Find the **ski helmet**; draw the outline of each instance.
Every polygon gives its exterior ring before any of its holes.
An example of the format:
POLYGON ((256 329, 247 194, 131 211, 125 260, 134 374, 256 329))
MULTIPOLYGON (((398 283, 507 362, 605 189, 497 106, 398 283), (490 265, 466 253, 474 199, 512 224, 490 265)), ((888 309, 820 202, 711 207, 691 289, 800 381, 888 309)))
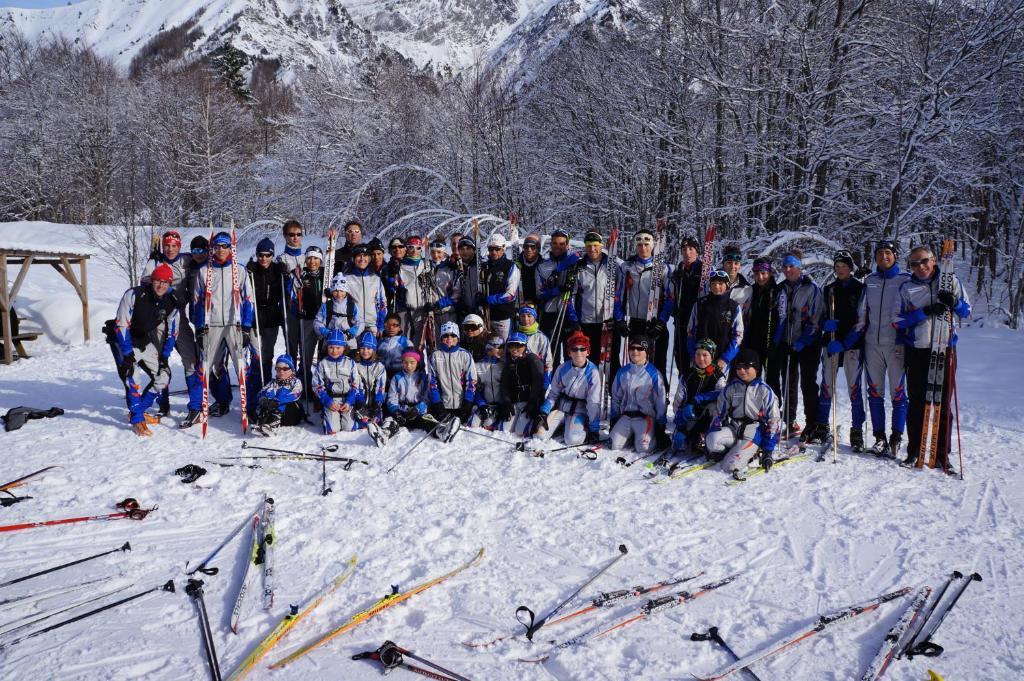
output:
POLYGON ((365 331, 359 336, 358 343, 358 348, 369 348, 375 350, 377 349, 377 339, 371 331, 365 331))
POLYGON ((343 346, 347 345, 347 339, 343 330, 335 329, 329 333, 326 345, 329 346, 343 346))
POLYGON ((440 332, 441 337, 452 335, 456 337, 456 338, 460 338, 460 334, 458 325, 453 322, 448 321, 441 325, 440 332))

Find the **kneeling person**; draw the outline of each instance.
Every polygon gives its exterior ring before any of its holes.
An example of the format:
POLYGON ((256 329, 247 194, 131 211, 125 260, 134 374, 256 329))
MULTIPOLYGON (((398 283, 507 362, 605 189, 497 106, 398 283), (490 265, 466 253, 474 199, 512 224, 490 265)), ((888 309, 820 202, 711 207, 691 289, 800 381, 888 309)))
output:
POLYGON ((544 398, 544 376, 543 361, 536 355, 527 351, 527 336, 519 330, 510 334, 506 342, 507 363, 502 374, 500 384, 500 396, 495 418, 496 423, 505 425, 509 431, 516 435, 528 437, 536 432, 540 414, 540 408, 544 398))
POLYGON ((645 454, 670 445, 665 430, 667 416, 666 401, 666 386, 661 374, 649 360, 652 342, 648 337, 643 335, 634 335, 629 338, 628 347, 629 364, 619 369, 612 386, 609 420, 613 425, 610 432, 611 448, 615 450, 622 449, 632 438, 636 453, 645 454))
POLYGON ((680 382, 673 402, 675 430, 672 441, 673 450, 677 452, 704 452, 704 440, 713 415, 713 410, 721 391, 726 387, 726 378, 720 365, 713 362, 717 345, 710 339, 704 338, 697 342, 689 372, 685 376, 680 382))
POLYGON ((537 434, 544 439, 550 438, 564 421, 564 441, 566 445, 576 445, 585 443, 595 443, 599 440, 600 419, 603 391, 602 377, 596 366, 588 360, 591 348, 589 337, 577 330, 565 342, 568 359, 555 372, 547 397, 541 408, 543 419, 537 434))
POLYGON ((295 364, 290 355, 283 354, 277 357, 275 364, 275 377, 264 386, 257 397, 258 411, 254 431, 268 436, 275 434, 280 426, 294 426, 300 423, 303 413, 299 402, 303 388, 302 382, 295 374, 295 364))

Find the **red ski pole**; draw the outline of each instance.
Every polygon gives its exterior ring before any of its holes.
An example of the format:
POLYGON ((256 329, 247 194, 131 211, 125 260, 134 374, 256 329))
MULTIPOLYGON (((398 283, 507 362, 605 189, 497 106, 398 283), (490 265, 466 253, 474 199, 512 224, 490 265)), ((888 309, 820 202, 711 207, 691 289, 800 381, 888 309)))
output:
POLYGON ((958 443, 958 452, 960 471, 960 479, 964 480, 962 452, 962 446, 960 428, 958 398, 958 394, 956 380, 956 372, 958 364, 955 345, 952 349, 951 372, 950 376, 956 414, 956 427, 958 443))
POLYGON ((137 501, 133 499, 127 499, 116 505, 124 510, 115 513, 33 522, 10 525, 0 526, 0 532, 9 532, 40 527, 95 521, 105 521, 125 518, 137 520, 141 520, 158 507, 144 509, 140 508, 137 501))

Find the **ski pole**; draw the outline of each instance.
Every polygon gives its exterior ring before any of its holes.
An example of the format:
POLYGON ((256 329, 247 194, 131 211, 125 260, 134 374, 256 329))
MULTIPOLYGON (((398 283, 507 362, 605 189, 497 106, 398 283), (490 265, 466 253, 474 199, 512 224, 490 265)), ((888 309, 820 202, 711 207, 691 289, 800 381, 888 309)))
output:
POLYGON ((60 468, 60 466, 49 466, 41 469, 17 479, 0 485, 0 491, 7 491, 15 487, 25 484, 25 482, 34 477, 56 468, 60 468))
POLYGON ((57 571, 113 553, 121 551, 131 551, 130 543, 126 541, 123 545, 117 548, 113 549, 49 568, 21 577, 0 583, 0 587, 4 587, 19 583, 40 576, 57 571))
MULTIPOLYGON (((238 526, 230 532, 228 536, 201 561, 198 566, 191 570, 186 572, 186 576, 191 576, 197 572, 201 572, 206 575, 210 576, 215 575, 219 572, 219 568, 209 568, 205 567, 219 554, 219 552, 250 524, 253 515, 259 513, 263 506, 262 500, 257 510, 253 513, 247 514, 238 526)), ((186 561, 186 570, 189 564, 186 561)))
POLYGON ((463 426, 460 430, 461 432, 465 432, 484 438, 496 441, 506 445, 513 445, 517 451, 524 451, 525 440, 523 440, 518 442, 506 440, 493 435, 473 430, 466 426, 463 426))
MULTIPOLYGON (((247 442, 243 442, 241 446, 242 449, 251 449, 289 454, 308 456, 313 456, 319 459, 321 455, 309 453, 275 448, 262 447, 248 444, 247 442)), ((331 444, 327 445, 320 446, 321 452, 334 452, 338 450, 339 446, 338 444, 331 444)))
POLYGON ((915 640, 908 647, 906 651, 908 659, 912 659, 916 655, 928 657, 940 656, 945 649, 941 646, 931 642, 931 638, 939 628, 947 615, 953 608, 972 581, 982 581, 981 575, 975 572, 965 579, 963 584, 952 598, 949 604, 940 612, 936 623, 932 627, 928 621, 922 627, 920 634, 925 634, 921 640, 915 640))
POLYGON ((0 526, 0 532, 7 532, 42 527, 76 523, 81 522, 104 521, 123 519, 141 520, 158 507, 148 509, 134 508, 116 513, 43 521, 16 524, 12 525, 0 526))
MULTIPOLYGON (((127 585, 99 595, 91 597, 83 601, 55 610, 35 619, 28 621, 0 632, 0 636, 5 636, 43 621, 50 618, 76 609, 85 605, 102 599, 125 590, 134 585, 127 585)), ((7 624, 13 624, 17 621, 7 624)))
POLYGON ((322 485, 321 496, 326 496, 333 491, 327 485, 326 470, 326 466, 327 458, 325 454, 326 450, 321 450, 322 476, 322 485))
POLYGON ((185 591, 195 602, 199 616, 206 654, 212 681, 218 681, 222 679, 211 630, 203 596, 202 580, 189 579, 185 591))
POLYGON ((956 380, 956 372, 958 363, 955 345, 951 350, 952 354, 951 374, 950 375, 954 400, 954 405, 956 412, 956 426, 958 445, 958 452, 960 471, 960 480, 964 480, 964 471, 962 453, 962 447, 960 426, 957 385, 956 380))
POLYGON ((470 681, 470 679, 438 665, 406 649, 400 647, 389 640, 384 642, 377 650, 358 653, 352 656, 352 660, 370 659, 381 663, 384 668, 384 675, 397 668, 403 668, 426 677, 443 681, 470 681), (416 660, 440 672, 440 674, 406 663, 404 657, 416 660))
POLYGON ((424 435, 412 445, 408 449, 386 472, 387 473, 391 472, 414 451, 416 447, 429 437, 442 425, 450 422, 450 418, 437 423, 424 435))
POLYGON ((162 591, 174 593, 175 591, 173 580, 169 580, 164 584, 130 596, 55 624, 40 630, 31 633, 0 645, 0 650, 10 647, 24 641, 92 616, 99 613, 119 606, 123 604, 137 599, 157 591, 162 591))
MULTIPOLYGON (((725 641, 721 638, 718 628, 713 626, 707 633, 693 632, 690 637, 690 641, 710 641, 715 643, 725 650, 735 661, 741 659, 725 641)), ((751 681, 761 681, 759 677, 748 667, 740 670, 745 673, 751 681)))

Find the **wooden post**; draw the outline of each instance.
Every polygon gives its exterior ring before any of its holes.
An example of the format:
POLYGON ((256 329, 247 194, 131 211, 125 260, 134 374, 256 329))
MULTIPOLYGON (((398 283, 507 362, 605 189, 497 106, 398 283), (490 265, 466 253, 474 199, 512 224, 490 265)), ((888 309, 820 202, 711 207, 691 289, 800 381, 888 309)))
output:
POLYGON ((13 361, 13 347, 11 326, 10 307, 8 295, 7 272, 7 257, 5 253, 0 253, 0 321, 2 321, 2 335, 4 343, 3 360, 5 364, 11 364, 13 361))
POLYGON ((80 296, 82 300, 83 316, 83 323, 84 339, 87 343, 90 339, 89 318, 89 307, 87 285, 87 258, 82 257, 79 259, 80 273, 80 279, 81 287, 80 296))

